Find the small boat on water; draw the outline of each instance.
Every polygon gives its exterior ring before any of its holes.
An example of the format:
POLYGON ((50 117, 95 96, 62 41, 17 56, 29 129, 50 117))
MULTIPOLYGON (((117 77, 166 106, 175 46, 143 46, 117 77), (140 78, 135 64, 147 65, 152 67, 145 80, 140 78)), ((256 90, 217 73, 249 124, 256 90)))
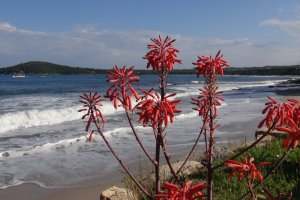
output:
POLYGON ((17 73, 14 73, 12 77, 15 78, 25 78, 26 77, 25 73, 21 71, 22 72, 17 73))
POLYGON ((16 78, 25 78, 27 76, 25 75, 14 75, 11 77, 16 78))

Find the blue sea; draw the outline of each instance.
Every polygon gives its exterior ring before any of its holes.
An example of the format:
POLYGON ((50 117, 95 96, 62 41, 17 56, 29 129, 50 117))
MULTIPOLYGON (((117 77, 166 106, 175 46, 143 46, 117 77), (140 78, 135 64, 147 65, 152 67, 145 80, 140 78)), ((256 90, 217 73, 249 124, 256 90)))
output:
MULTIPOLYGON (((45 187, 54 187, 59 188, 79 186, 91 180, 100 181, 104 174, 118 169, 118 165, 99 136, 95 136, 91 142, 87 142, 88 133, 84 131, 85 123, 81 118, 82 114, 77 111, 83 107, 79 102, 79 96, 84 92, 97 92, 104 94, 108 86, 105 75, 70 75, 28 76, 24 78, 14 78, 10 75, 0 75, 0 187, 3 188, 23 183, 33 182, 45 187)), ((282 88, 272 87, 277 84, 296 77, 282 76, 224 76, 219 79, 219 88, 223 93, 224 101, 219 109, 218 123, 222 126, 216 133, 217 142, 226 144, 230 141, 237 140, 254 136, 254 132, 258 123, 262 118, 261 112, 268 96, 277 96, 274 91, 282 88)), ((184 154, 190 147, 197 136, 202 122, 190 102, 190 97, 195 97, 199 94, 199 90, 203 85, 203 79, 197 79, 195 75, 176 75, 168 77, 168 93, 177 92, 176 98, 181 100, 179 108, 182 112, 177 115, 173 124, 169 125, 167 132, 168 143, 170 152, 176 155, 184 154)), ((122 109, 115 110, 108 100, 104 99, 102 111, 108 122, 105 126, 105 134, 116 150, 126 161, 133 161, 138 159, 140 151, 131 132, 122 109)), ((137 117, 133 117, 140 136, 148 149, 154 149, 153 133, 150 128, 145 128, 138 124, 137 117)), ((152 75, 141 75, 141 82, 137 83, 135 88, 157 88, 157 77, 152 75)))

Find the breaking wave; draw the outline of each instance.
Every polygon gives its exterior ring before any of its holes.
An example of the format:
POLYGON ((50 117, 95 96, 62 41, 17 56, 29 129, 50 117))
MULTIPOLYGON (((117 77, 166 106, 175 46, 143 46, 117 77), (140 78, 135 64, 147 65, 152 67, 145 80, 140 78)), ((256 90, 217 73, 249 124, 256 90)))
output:
MULTIPOLYGON (((41 110, 35 109, 3 114, 5 115, 0 115, 0 122, 1 124, 0 129, 0 133, 2 133, 22 128, 27 128, 39 126, 52 125, 80 119, 83 114, 78 112, 79 109, 82 109, 82 106, 74 106, 72 107, 63 108, 49 109, 41 110)), ((104 103, 102 110, 104 115, 108 115, 113 114, 117 111, 108 103, 104 103)))

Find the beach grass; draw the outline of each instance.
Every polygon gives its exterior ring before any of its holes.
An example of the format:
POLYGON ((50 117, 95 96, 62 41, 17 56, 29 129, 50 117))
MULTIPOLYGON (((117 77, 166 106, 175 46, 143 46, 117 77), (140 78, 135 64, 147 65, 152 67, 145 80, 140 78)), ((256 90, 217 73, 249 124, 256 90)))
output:
MULTIPOLYGON (((294 199, 300 199, 300 148, 298 147, 289 153, 286 159, 273 175, 268 178, 268 179, 257 191, 259 195, 260 199, 266 199, 263 195, 263 189, 267 191, 276 196, 281 193, 286 195, 292 193, 294 199)), ((239 199, 242 195, 248 191, 248 189, 245 180, 239 181, 236 176, 229 180, 228 181, 228 176, 231 170, 226 168, 227 167, 222 167, 215 171, 214 176, 214 200, 232 200, 239 199)), ((279 157, 284 153, 285 149, 281 147, 283 141, 282 137, 278 139, 267 142, 263 145, 253 148, 245 154, 249 157, 254 157, 255 159, 254 163, 269 162, 276 163, 279 157)), ((206 178, 206 173, 204 168, 203 171, 199 171, 198 175, 191 177, 185 177, 186 180, 193 180, 194 183, 205 180, 206 178)), ((217 159, 214 163, 220 163, 225 160, 231 158, 229 157, 233 155, 228 155, 225 157, 217 159)), ((265 175, 270 167, 259 168, 263 175, 265 175)), ((129 181, 125 185, 131 190, 135 188, 129 181)), ((150 184, 151 180, 144 177, 142 182, 150 184)), ((147 199, 139 194, 137 195, 138 199, 147 199)), ((240 147, 234 151, 238 152, 244 147, 240 147)))
MULTIPOLYGON (((300 199, 300 148, 297 148, 290 152, 286 159, 274 174, 257 190, 258 194, 263 194, 262 188, 270 192, 275 196, 280 192, 284 194, 288 194, 292 191, 294 199, 300 199)), ((239 181, 236 176, 229 180, 228 181, 228 177, 230 170, 223 168, 216 171, 214 175, 214 199, 218 200, 235 199, 239 199, 244 193, 248 191, 245 180, 239 181)), ((250 157, 250 156, 255 158, 255 163, 268 162, 276 163, 279 157, 284 153, 285 149, 281 147, 282 143, 282 139, 270 141, 262 146, 253 148, 245 154, 250 157)), ((259 170, 263 173, 261 174, 266 174, 270 167, 260 168, 259 170)), ((204 173, 200 172, 198 177, 204 177, 204 173)), ((243 148, 239 148, 238 151, 243 148)), ((230 156, 228 154, 228 159, 230 156)))

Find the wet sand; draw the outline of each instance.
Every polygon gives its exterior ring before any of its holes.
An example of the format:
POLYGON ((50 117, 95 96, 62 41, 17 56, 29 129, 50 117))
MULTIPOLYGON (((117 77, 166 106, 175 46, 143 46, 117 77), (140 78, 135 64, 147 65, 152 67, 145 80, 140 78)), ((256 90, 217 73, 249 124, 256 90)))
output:
POLYGON ((54 189, 44 188, 34 183, 26 183, 15 186, 9 187, 4 189, 0 189, 0 200, 99 200, 100 198, 101 191, 105 190, 113 185, 122 186, 123 175, 119 172, 113 172, 115 173, 108 174, 105 178, 105 183, 101 183, 101 179, 99 184, 94 184, 91 186, 88 185, 84 187, 79 187, 58 189, 54 189))
POLYGON ((108 187, 103 185, 98 185, 90 187, 75 188, 63 189, 46 189, 41 187, 36 184, 30 183, 25 183, 27 184, 22 184, 18 186, 9 187, 9 188, 0 190, 0 199, 3 200, 70 200, 86 200, 99 199, 101 191, 108 187))

